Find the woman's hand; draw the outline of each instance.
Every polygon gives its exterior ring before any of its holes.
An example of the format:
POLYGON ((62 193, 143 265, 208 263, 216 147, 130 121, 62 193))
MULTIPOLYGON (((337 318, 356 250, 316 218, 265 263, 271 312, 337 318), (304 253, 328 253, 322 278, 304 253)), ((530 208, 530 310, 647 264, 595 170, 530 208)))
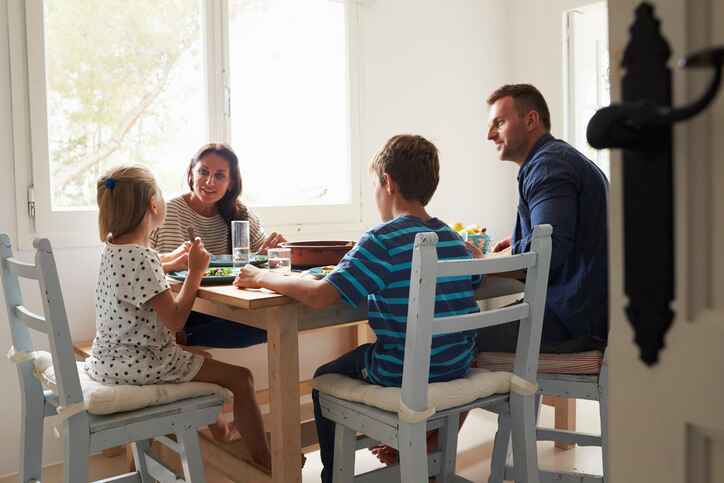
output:
POLYGON ((273 232, 268 236, 267 236, 261 245, 259 249, 258 253, 265 254, 269 248, 274 248, 278 247, 282 243, 287 241, 283 235, 279 233, 273 232))
POLYGON ((181 256, 181 255, 188 254, 188 252, 191 246, 191 242, 189 241, 185 241, 175 249, 167 254, 166 255, 173 259, 174 259, 181 256))
POLYGON ((246 288, 262 288, 260 279, 263 272, 252 265, 246 265, 240 269, 240 271, 233 283, 233 285, 241 289, 246 288))
POLYGON ((169 253, 168 256, 162 264, 165 272, 172 272, 176 271, 185 270, 188 268, 188 252, 183 252, 172 258, 169 253))
POLYGON ((188 269, 190 273, 192 272, 197 273, 206 271, 210 260, 210 254, 205 249, 202 241, 198 236, 191 244, 188 254, 188 269))

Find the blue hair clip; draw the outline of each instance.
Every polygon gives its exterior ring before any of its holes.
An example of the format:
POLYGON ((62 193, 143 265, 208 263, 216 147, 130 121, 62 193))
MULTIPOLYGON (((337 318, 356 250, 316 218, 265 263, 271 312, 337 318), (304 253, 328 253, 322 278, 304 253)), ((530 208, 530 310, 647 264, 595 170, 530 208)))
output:
POLYGON ((112 190, 116 185, 116 180, 111 177, 110 177, 105 180, 105 187, 112 190))

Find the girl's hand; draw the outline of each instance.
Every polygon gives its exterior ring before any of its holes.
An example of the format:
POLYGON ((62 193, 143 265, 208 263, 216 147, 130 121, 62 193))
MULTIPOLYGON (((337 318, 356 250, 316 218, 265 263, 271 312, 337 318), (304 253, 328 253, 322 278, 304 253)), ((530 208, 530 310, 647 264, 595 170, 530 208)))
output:
POLYGON ((465 246, 468 252, 471 254, 472 258, 479 259, 479 258, 483 258, 483 253, 481 249, 477 246, 473 244, 468 241, 465 241, 465 246))
POLYGON ((261 276, 263 271, 251 265, 246 265, 240 269, 240 271, 233 283, 233 285, 241 289, 246 288, 262 288, 261 283, 261 276))
POLYGON ((188 271, 197 273, 206 271, 210 260, 210 254, 205 249, 202 241, 198 236, 191 245, 188 255, 188 271))
POLYGON ((276 232, 272 232, 269 236, 266 237, 259 249, 259 254, 265 254, 269 248, 274 248, 278 247, 282 243, 287 241, 284 236, 276 232))

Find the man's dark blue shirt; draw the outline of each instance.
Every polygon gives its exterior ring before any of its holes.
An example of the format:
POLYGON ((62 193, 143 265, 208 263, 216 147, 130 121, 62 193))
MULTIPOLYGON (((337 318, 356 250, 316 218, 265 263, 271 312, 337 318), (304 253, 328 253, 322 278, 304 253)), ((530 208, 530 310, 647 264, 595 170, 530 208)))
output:
POLYGON ((540 224, 553 225, 551 266, 544 322, 544 339, 557 338, 546 342, 558 342, 568 339, 590 336, 603 339, 607 339, 608 309, 608 287, 607 212, 608 182, 602 171, 581 153, 565 142, 545 133, 538 141, 521 167, 518 175, 519 201, 516 225, 512 239, 513 253, 529 251, 533 226, 540 224))

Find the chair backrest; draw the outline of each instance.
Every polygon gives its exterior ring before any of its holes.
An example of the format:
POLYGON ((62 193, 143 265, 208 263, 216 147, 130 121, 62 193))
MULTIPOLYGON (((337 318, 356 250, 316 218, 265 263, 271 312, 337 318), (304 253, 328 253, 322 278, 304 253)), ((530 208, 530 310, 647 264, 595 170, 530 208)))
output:
MULTIPOLYGON (((55 372, 58 400, 63 407, 83 400, 71 339, 69 326, 54 258, 50 243, 47 239, 34 240, 35 254, 35 263, 28 263, 17 260, 13 256, 11 241, 8 235, 3 233, 0 237, 0 258, 2 274, 2 283, 7 310, 13 347, 17 353, 29 353, 33 351, 33 344, 30 329, 47 335, 55 372), (43 316, 35 314, 23 304, 23 298, 19 282, 20 278, 31 279, 38 282, 43 306, 43 316)), ((34 376, 32 360, 18 361, 18 372, 24 397, 29 397, 29 393, 43 394, 38 381, 34 376)))
POLYGON ((515 374, 529 381, 535 381, 537 369, 550 263, 552 226, 541 225, 534 228, 530 252, 520 254, 480 259, 450 260, 438 260, 436 247, 438 239, 436 233, 421 233, 416 235, 413 252, 401 397, 404 404, 413 411, 425 411, 427 407, 428 380, 432 338, 434 334, 452 333, 520 321, 514 368, 515 374), (499 273, 526 270, 524 298, 520 304, 470 314, 446 317, 434 317, 437 277, 499 273))

